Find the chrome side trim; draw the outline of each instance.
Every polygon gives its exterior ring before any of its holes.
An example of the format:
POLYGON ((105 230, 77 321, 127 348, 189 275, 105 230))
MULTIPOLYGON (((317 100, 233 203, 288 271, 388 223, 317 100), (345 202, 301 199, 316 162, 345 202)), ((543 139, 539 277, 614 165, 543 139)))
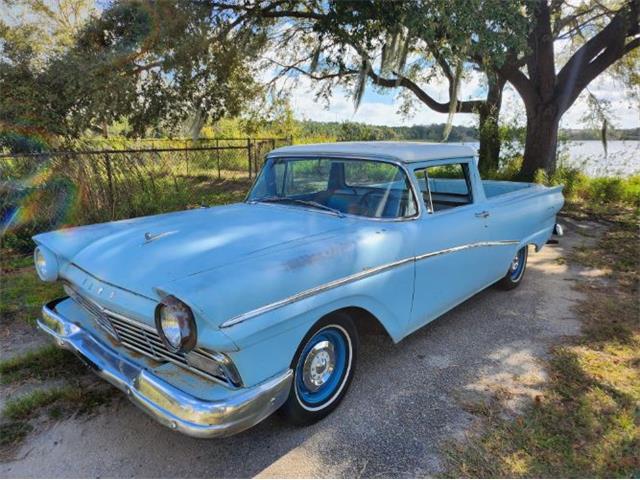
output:
POLYGON ((442 250, 433 252, 425 253, 414 257, 416 261, 418 261, 432 257, 444 254, 452 253, 460 251, 465 250, 476 248, 499 246, 516 245, 520 243, 519 241, 511 240, 507 240, 503 241, 494 241, 478 242, 471 244, 467 244, 442 250))
POLYGON ((321 285, 298 293, 279 301, 264 306, 234 317, 220 325, 220 328, 227 328, 242 322, 248 319, 301 300, 332 289, 342 285, 366 278, 368 277, 414 261, 414 257, 408 258, 369 269, 321 285))
MULTIPOLYGON (((162 377, 147 369, 120 349, 109 346, 75 323, 57 312, 56 305, 65 298, 51 301, 43 307, 37 327, 53 338, 59 347, 72 351, 98 375, 126 393, 131 401, 161 424, 190 436, 205 438, 228 436, 244 430, 258 423, 279 408, 287 400, 293 377, 292 369, 288 369, 252 387, 228 391, 228 395, 218 400, 204 400, 174 386, 162 377)), ((210 383, 202 378, 200 388, 210 388, 210 383)))
POLYGON ((243 322, 249 319, 290 304, 310 297, 349 283, 354 282, 372 276, 409 263, 423 260, 432 257, 474 248, 514 245, 521 243, 515 240, 505 240, 503 241, 493 241, 479 242, 457 246, 437 251, 425 253, 415 256, 406 258, 368 269, 362 271, 303 291, 286 298, 258 308, 231 318, 220 325, 220 328, 227 328, 243 322))

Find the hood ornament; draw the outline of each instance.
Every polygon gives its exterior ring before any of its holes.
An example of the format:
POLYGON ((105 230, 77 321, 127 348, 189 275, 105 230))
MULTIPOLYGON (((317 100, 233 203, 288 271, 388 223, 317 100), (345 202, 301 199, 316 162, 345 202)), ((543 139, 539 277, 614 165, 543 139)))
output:
POLYGON ((150 232, 146 232, 144 235, 145 240, 144 244, 146 244, 156 240, 162 237, 163 237, 177 233, 177 230, 173 231, 170 231, 153 234, 150 232))

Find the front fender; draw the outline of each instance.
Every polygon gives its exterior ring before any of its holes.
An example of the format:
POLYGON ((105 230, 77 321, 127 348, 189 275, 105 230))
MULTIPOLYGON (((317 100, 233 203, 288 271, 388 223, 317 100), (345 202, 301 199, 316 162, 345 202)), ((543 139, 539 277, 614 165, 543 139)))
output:
POLYGON ((289 367, 297 349, 307 332, 319 319, 332 312, 345 308, 358 307, 366 310, 378 319, 394 341, 399 341, 404 335, 410 315, 413 286, 414 263, 409 263, 389 271, 298 301, 251 318, 222 330, 239 347, 238 351, 230 354, 247 385, 255 384, 279 371, 289 367))

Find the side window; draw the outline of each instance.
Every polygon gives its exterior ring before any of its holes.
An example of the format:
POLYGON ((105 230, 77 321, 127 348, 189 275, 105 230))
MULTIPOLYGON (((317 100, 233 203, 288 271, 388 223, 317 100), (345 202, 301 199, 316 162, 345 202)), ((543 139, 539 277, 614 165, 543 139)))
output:
POLYGON ((421 169, 415 171, 425 203, 430 211, 436 212, 466 205, 473 203, 473 199, 468 164, 466 163, 453 163, 455 164, 436 165, 421 169))

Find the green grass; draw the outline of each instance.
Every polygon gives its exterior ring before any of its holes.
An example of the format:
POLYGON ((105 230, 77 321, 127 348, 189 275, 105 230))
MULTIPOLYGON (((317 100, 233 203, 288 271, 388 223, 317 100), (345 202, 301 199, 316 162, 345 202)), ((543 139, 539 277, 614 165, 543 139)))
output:
POLYGON ((29 423, 22 421, 15 422, 9 422, 0 424, 0 460, 8 457, 10 452, 19 445, 33 428, 29 423))
POLYGON ((41 307, 45 302, 62 295, 63 291, 61 285, 57 283, 44 283, 38 277, 33 266, 33 261, 31 257, 17 256, 11 256, 9 252, 2 251, 3 260, 0 266, 0 317, 5 324, 15 320, 24 321, 35 326, 35 320, 39 315, 41 307))
POLYGON ((48 408, 49 417, 58 418, 68 412, 88 413, 97 407, 109 402, 112 398, 113 388, 101 389, 88 388, 81 385, 71 385, 63 387, 45 390, 37 390, 18 398, 8 401, 2 411, 2 416, 7 419, 15 421, 21 421, 28 420, 42 413, 48 408))
POLYGON ((640 271, 638 267, 639 229, 637 216, 630 214, 616 220, 595 248, 575 252, 571 260, 584 262, 593 267, 611 269, 611 285, 606 287, 593 283, 581 283, 577 287, 585 292, 585 300, 578 305, 577 310, 583 322, 583 335, 573 342, 554 348, 547 366, 549 380, 546 391, 524 414, 509 420, 503 419, 499 402, 494 401, 473 410, 484 418, 484 430, 465 441, 452 444, 446 449, 451 477, 638 477, 640 473, 640 328, 638 302, 640 271))
POLYGON ((0 361, 0 383, 4 384, 21 382, 30 379, 43 380, 58 377, 73 375, 78 371, 80 363, 74 355, 67 351, 61 349, 54 345, 48 345, 40 349, 28 352, 22 355, 2 361, 0 361))

